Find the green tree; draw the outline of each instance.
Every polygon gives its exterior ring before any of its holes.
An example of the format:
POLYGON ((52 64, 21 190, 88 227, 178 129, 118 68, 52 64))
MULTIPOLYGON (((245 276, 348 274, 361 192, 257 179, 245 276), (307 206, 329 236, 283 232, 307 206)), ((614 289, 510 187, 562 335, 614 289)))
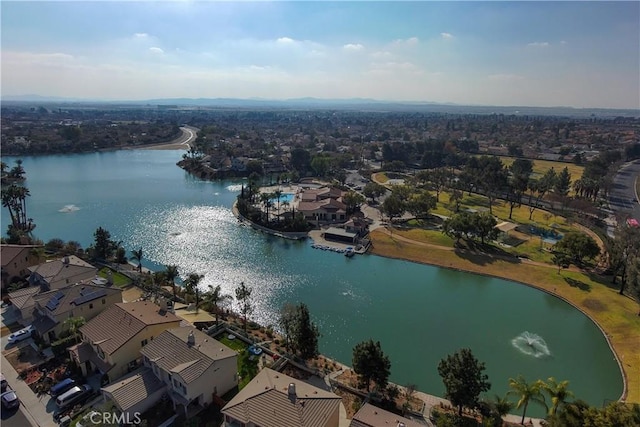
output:
POLYGON ((355 213, 359 209, 361 204, 365 202, 365 198, 360 194, 354 191, 348 191, 343 197, 343 201, 346 205, 347 214, 355 213))
POLYGON ((393 193, 385 199, 381 207, 381 212, 389 218, 392 223, 394 218, 402 216, 405 211, 405 204, 397 194, 393 193))
POLYGON ((94 252, 95 258, 105 260, 109 259, 113 254, 115 250, 116 246, 111 239, 110 232, 100 226, 94 233, 94 252))
POLYGON ((484 214, 472 214, 472 224, 475 234, 480 238, 482 243, 484 244, 486 239, 491 240, 495 240, 498 234, 498 230, 495 228, 497 224, 494 216, 486 213, 484 214))
POLYGON ((379 341, 375 342, 371 339, 358 344, 354 347, 353 352, 352 364, 354 370, 358 376, 361 387, 366 385, 367 391, 370 392, 371 381, 374 381, 379 389, 384 389, 388 382, 388 378, 390 374, 391 363, 388 357, 383 352, 379 341))
POLYGON ((173 301, 175 302, 177 298, 176 291, 176 287, 175 280, 178 276, 179 275, 178 271, 178 267, 175 265, 166 265, 165 268, 165 278, 167 281, 172 287, 173 297, 173 301))
POLYGON ((553 188, 555 193, 562 196, 567 196, 568 192, 571 187, 571 175, 566 166, 558 175, 553 188))
POLYGON ((301 148, 296 148, 291 151, 290 163, 292 167, 301 174, 303 174, 310 168, 311 155, 309 151, 305 149, 301 148))
POLYGON ((463 407, 474 408, 478 407, 480 393, 488 391, 491 385, 485 372, 485 365, 477 360, 469 348, 463 348, 457 352, 441 360, 438 366, 438 371, 442 379, 445 386, 445 397, 450 400, 453 405, 458 407, 458 415, 462 415, 462 411, 463 407))
POLYGON ((375 202, 377 198, 385 194, 386 188, 380 184, 373 182, 369 182, 371 183, 366 184, 363 190, 365 197, 370 198, 375 202))
POLYGON ((554 186, 557 179, 557 176, 554 168, 549 168, 539 180, 531 179, 529 183, 529 220, 531 220, 535 209, 539 206, 541 201, 544 197, 554 186))
POLYGON ((132 258, 136 261, 138 265, 138 270, 140 274, 142 271, 142 266, 141 262, 143 257, 143 252, 142 248, 137 249, 139 250, 133 250, 132 253, 132 258))
POLYGON ((533 164, 531 160, 525 159, 516 159, 509 169, 510 175, 508 182, 508 186, 509 190, 508 195, 508 200, 510 207, 509 219, 512 219, 513 210, 516 206, 520 206, 521 204, 524 193, 528 188, 530 176, 533 171, 533 164))
POLYGON ((79 330, 82 326, 86 324, 85 318, 81 316, 76 317, 70 317, 66 319, 63 323, 63 327, 68 330, 72 336, 74 336, 75 341, 76 345, 79 341, 80 335, 79 330))
POLYGON ((576 232, 572 232, 567 234, 555 245, 554 250, 565 253, 574 260, 575 263, 581 264, 587 259, 593 259, 600 254, 600 248, 594 239, 590 236, 584 233, 576 232))
POLYGON ((406 204, 407 211, 413 215, 418 219, 427 217, 430 211, 436 207, 436 198, 432 196, 429 192, 424 190, 415 193, 411 196, 406 204))
POLYGON ((236 299, 240 305, 240 312, 243 317, 243 323, 245 334, 247 331, 247 322, 248 316, 253 312, 253 306, 251 298, 252 292, 252 288, 246 286, 244 282, 241 282, 239 287, 235 288, 235 295, 236 299))
POLYGON ((542 405, 546 408, 544 397, 541 393, 542 384, 540 380, 532 383, 528 383, 523 376, 519 375, 516 379, 512 378, 509 379, 509 386, 512 390, 507 393, 516 395, 519 399, 516 405, 517 409, 523 408, 523 412, 521 422, 522 425, 524 422, 528 405, 532 402, 538 403, 542 405))
POLYGON ((301 302, 296 308, 296 313, 293 334, 293 340, 301 358, 306 360, 314 358, 319 354, 318 343, 318 339, 320 335, 317 325, 311 321, 310 314, 307 305, 301 302))
POLYGON ((542 391, 546 393, 551 400, 551 406, 547 414, 551 415, 555 414, 559 408, 567 403, 567 399, 574 397, 573 393, 568 389, 569 381, 565 380, 566 381, 557 382, 552 376, 546 381, 541 384, 542 391))
POLYGON ((297 324, 297 309, 295 305, 289 303, 285 303, 280 310, 279 319, 279 324, 282 330, 284 337, 284 345, 287 350, 293 353, 297 352, 295 340, 295 332, 297 324))
POLYGON ((185 292, 189 295, 194 295, 195 299, 195 308, 197 312, 199 303, 199 285, 204 276, 196 273, 190 273, 184 282, 185 292))
POLYGON ((209 291, 204 295, 204 301, 210 306, 210 310, 215 312, 215 321, 217 326, 219 321, 220 305, 226 301, 232 298, 230 294, 224 294, 220 285, 215 286, 209 285, 209 291))

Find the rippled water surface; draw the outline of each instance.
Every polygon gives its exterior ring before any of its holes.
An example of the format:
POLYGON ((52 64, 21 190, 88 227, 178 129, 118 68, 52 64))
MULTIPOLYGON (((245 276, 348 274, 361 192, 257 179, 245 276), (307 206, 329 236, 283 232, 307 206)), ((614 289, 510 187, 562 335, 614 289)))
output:
MULTIPOLYGON (((23 158, 31 193, 28 208, 37 225, 35 235, 45 241, 54 237, 79 241, 85 248, 92 242, 95 229, 102 225, 129 250, 143 248, 145 266, 156 270, 164 264, 177 264, 181 273, 197 272, 205 275, 203 287, 220 284, 229 295, 242 280, 253 288, 256 310, 253 317, 262 324, 275 324, 279 307, 285 302, 306 302, 321 330, 321 351, 349 365, 353 345, 365 339, 379 340, 392 362, 392 380, 401 384, 415 383, 424 391, 442 395, 444 389, 436 368, 440 359, 462 347, 470 347, 478 358, 486 363, 494 394, 507 392, 507 379, 521 373, 531 380, 553 376, 560 380, 568 379, 575 394, 593 404, 602 405, 604 399, 617 399, 622 391, 621 375, 611 352, 596 326, 583 315, 562 301, 527 287, 505 281, 368 255, 349 258, 333 253, 312 249, 309 242, 292 242, 264 235, 239 225, 229 209, 240 188, 240 182, 211 183, 194 180, 175 165, 183 152, 139 150, 80 155, 23 158), (524 332, 541 339, 549 354, 539 357, 521 342, 524 332)), ((6 214, 3 210, 3 229, 6 225, 6 214)))

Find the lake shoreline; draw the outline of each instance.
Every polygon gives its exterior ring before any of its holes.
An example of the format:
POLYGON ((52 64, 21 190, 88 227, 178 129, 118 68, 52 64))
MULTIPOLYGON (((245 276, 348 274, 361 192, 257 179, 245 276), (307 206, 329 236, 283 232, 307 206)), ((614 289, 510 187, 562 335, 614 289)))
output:
MULTIPOLYGON (((431 247, 429 252, 423 250, 420 257, 415 257, 401 249, 394 251, 386 249, 381 239, 381 234, 387 234, 379 229, 370 237, 373 243, 371 253, 378 256, 422 264, 462 272, 506 280, 538 290, 562 300, 585 315, 601 332, 613 354, 618 365, 623 380, 623 391, 618 400, 624 402, 637 403, 638 398, 628 399, 630 390, 640 389, 640 377, 635 381, 631 380, 622 361, 626 359, 631 360, 633 355, 623 351, 613 338, 613 334, 600 324, 593 314, 589 312, 576 301, 569 297, 558 292, 556 287, 549 289, 549 285, 532 281, 527 282, 518 277, 514 277, 508 274, 500 274, 489 272, 485 269, 466 268, 451 260, 443 262, 443 258, 435 256, 431 251, 439 251, 431 247)), ((441 251, 446 251, 448 248, 442 247, 441 251)))

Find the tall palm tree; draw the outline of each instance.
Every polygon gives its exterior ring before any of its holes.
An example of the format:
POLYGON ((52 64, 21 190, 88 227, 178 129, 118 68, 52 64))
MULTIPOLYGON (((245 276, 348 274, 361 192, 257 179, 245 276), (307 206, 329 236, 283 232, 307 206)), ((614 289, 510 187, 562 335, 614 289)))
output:
POLYGON ((279 189, 275 191, 274 191, 273 195, 277 200, 277 207, 278 215, 277 220, 279 223, 280 215, 280 200, 282 196, 283 192, 279 189))
POLYGON ((178 271, 178 267, 175 265, 166 265, 165 276, 166 280, 171 284, 173 292, 173 299, 175 302, 177 298, 176 291, 175 279, 177 278, 179 274, 178 271))
POLYGON ((195 305, 196 311, 198 310, 199 300, 199 285, 200 281, 204 278, 204 276, 196 273, 190 273, 184 283, 185 291, 189 294, 195 296, 195 305))
POLYGON ((565 380, 565 381, 558 382, 551 376, 547 381, 541 384, 542 389, 551 399, 551 406, 548 412, 549 415, 554 415, 559 407, 564 405, 567 403, 567 399, 574 397, 574 393, 568 390, 569 381, 565 380))
POLYGON ((142 248, 137 249, 139 250, 133 250, 132 253, 132 257, 138 264, 138 270, 140 273, 142 272, 142 268, 141 261, 143 257, 143 252, 142 248))
POLYGON ((81 316, 77 317, 71 317, 67 319, 63 322, 63 326, 68 329, 70 333, 74 336, 76 345, 78 342, 79 335, 79 330, 86 322, 85 318, 81 316))
POLYGON ((217 326, 219 319, 219 314, 220 310, 219 305, 225 301, 231 299, 232 297, 231 295, 222 293, 222 290, 220 285, 215 286, 209 285, 209 290, 206 294, 204 300, 212 307, 215 312, 216 322, 217 326))
POLYGON ((512 378, 509 379, 509 386, 512 390, 507 393, 519 396, 519 399, 516 405, 517 410, 523 407, 523 412, 521 424, 524 424, 527 407, 530 402, 536 402, 542 404, 546 409, 546 404, 544 400, 544 397, 541 393, 541 382, 537 381, 529 384, 521 374, 516 379, 512 378))

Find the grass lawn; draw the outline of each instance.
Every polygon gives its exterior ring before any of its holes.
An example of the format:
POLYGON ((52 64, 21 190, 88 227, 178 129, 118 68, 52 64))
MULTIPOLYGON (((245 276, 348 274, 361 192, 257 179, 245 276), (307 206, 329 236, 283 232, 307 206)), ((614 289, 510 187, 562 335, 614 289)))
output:
POLYGON ((424 251, 424 244, 402 241, 399 236, 419 239, 421 234, 415 231, 403 232, 394 231, 393 236, 389 236, 381 230, 374 230, 371 234, 374 254, 456 269, 499 277, 530 285, 556 295, 566 300, 595 320, 606 333, 623 367, 627 383, 627 391, 626 402, 640 403, 640 361, 638 357, 640 353, 640 320, 638 303, 627 297, 619 295, 606 279, 578 271, 562 271, 559 275, 555 266, 543 266, 505 261, 485 254, 469 253, 460 256, 449 247, 430 247, 429 251, 424 251))
POLYGON ((380 172, 372 175, 372 179, 375 183, 376 182, 383 184, 386 183, 389 179, 386 174, 385 172, 380 172))
POLYGON ((214 338, 218 341, 230 348, 239 352, 248 348, 248 344, 241 340, 237 339, 232 340, 228 339, 228 338, 226 334, 225 335, 218 337, 214 338))
MULTIPOLYGON (((112 279, 115 286, 122 288, 127 286, 131 284, 131 280, 127 277, 120 273, 113 270, 111 270, 112 275, 112 279)), ((107 274, 110 269, 107 267, 103 267, 98 273, 99 277, 108 278, 108 274, 107 274)))
MULTIPOLYGON (((533 169, 534 177, 540 177, 548 170, 552 168, 558 173, 567 167, 573 181, 578 180, 582 175, 585 168, 574 163, 557 162, 537 159, 533 161, 533 169)), ((514 157, 498 156, 504 165, 508 167, 513 163, 515 159, 514 157)))
POLYGON ((215 339, 238 352, 238 371, 240 375, 239 390, 245 387, 258 372, 257 366, 258 358, 248 353, 248 344, 241 340, 237 339, 229 340, 226 334, 215 339))

